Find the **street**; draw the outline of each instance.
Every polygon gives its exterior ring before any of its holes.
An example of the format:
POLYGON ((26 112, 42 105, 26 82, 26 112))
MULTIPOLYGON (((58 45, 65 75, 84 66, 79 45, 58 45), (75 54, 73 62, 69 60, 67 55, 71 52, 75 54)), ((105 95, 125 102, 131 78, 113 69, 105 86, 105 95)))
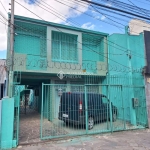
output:
POLYGON ((150 150, 150 129, 142 130, 144 129, 140 130, 133 130, 127 131, 117 132, 102 134, 88 136, 70 137, 63 139, 54 139, 40 142, 40 143, 29 144, 25 145, 19 145, 18 148, 12 150, 116 150, 150 150))

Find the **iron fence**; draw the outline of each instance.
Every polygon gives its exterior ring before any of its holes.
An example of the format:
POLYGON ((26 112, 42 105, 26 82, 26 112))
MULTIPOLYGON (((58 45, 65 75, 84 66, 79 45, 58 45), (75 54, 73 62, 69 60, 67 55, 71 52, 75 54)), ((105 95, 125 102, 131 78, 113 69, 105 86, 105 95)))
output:
POLYGON ((118 84, 88 84, 82 85, 52 84, 42 84, 42 91, 41 114, 41 118, 40 135, 41 139, 57 138, 60 137, 71 136, 87 134, 93 134, 106 132, 110 132, 122 130, 145 128, 147 124, 146 101, 144 91, 145 91, 144 86, 134 86, 118 84))

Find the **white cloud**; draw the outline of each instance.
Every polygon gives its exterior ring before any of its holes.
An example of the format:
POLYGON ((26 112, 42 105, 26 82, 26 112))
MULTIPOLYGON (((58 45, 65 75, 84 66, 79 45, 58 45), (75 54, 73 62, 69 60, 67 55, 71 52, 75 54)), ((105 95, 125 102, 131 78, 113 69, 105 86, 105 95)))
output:
POLYGON ((106 18, 103 14, 101 17, 101 20, 105 20, 106 18))
POLYGON ((88 22, 84 24, 80 27, 87 29, 93 30, 95 27, 95 25, 90 22, 88 22))
MULTIPOLYGON (((42 18, 47 21, 59 23, 65 23, 67 19, 68 18, 75 17, 81 15, 83 11, 84 12, 88 10, 88 5, 84 4, 87 7, 84 7, 80 5, 75 1, 73 1, 66 4, 68 5, 75 8, 79 9, 82 12, 77 11, 59 3, 55 0, 42 0, 46 3, 53 7, 54 7, 55 11, 59 12, 62 16, 63 15, 67 17, 62 19, 65 19, 63 20, 57 17, 61 17, 59 16, 61 15, 55 16, 53 14, 46 11, 45 11, 37 5, 30 5, 26 2, 30 0, 15 0, 18 2, 22 5, 30 10, 42 18)), ((6 32, 5 25, 0 22, 0 51, 2 50, 6 50, 7 46, 7 36, 6 32)), ((28 17, 32 18, 41 19, 36 16, 22 7, 16 3, 15 4, 15 15, 25 16, 28 17)), ((10 5, 9 4, 11 0, 1 0, 1 1, 6 9, 8 12, 10 7, 10 5)), ((0 2, 0 11, 4 14, 7 19, 8 17, 6 16, 8 16, 6 12, 3 8, 0 2)), ((51 9, 48 5, 46 6, 50 8, 49 10, 50 12, 52 8, 51 9)), ((64 3, 66 2, 61 1, 64 3)), ((42 5, 39 6, 43 7, 42 5)), ((39 2, 41 1, 39 0, 38 0, 39 2)), ((53 13, 55 13, 54 10, 53 13)), ((0 20, 1 22, 1 18, 0 20)))

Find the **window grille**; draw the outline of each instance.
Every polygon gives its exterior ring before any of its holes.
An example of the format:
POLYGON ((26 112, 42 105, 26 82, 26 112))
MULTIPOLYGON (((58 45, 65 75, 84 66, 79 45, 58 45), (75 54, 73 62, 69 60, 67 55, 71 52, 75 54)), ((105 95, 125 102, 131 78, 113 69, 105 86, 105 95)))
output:
POLYGON ((52 61, 67 62, 72 63, 76 63, 78 60, 77 53, 78 55, 77 51, 78 53, 77 44, 77 38, 78 36, 76 35, 64 33, 56 32, 57 31, 52 31, 52 61))

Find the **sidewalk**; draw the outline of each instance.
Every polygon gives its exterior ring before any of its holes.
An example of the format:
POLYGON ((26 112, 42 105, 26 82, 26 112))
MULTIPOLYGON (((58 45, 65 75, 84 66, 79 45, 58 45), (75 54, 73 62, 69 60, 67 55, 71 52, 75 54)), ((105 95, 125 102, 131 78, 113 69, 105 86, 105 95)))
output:
POLYGON ((63 139, 58 139, 46 141, 44 141, 41 143, 29 145, 22 145, 18 146, 18 148, 12 150, 150 150, 150 129, 145 129, 147 130, 139 130, 129 131, 115 132, 112 134, 103 134, 87 136, 74 137, 63 139))

